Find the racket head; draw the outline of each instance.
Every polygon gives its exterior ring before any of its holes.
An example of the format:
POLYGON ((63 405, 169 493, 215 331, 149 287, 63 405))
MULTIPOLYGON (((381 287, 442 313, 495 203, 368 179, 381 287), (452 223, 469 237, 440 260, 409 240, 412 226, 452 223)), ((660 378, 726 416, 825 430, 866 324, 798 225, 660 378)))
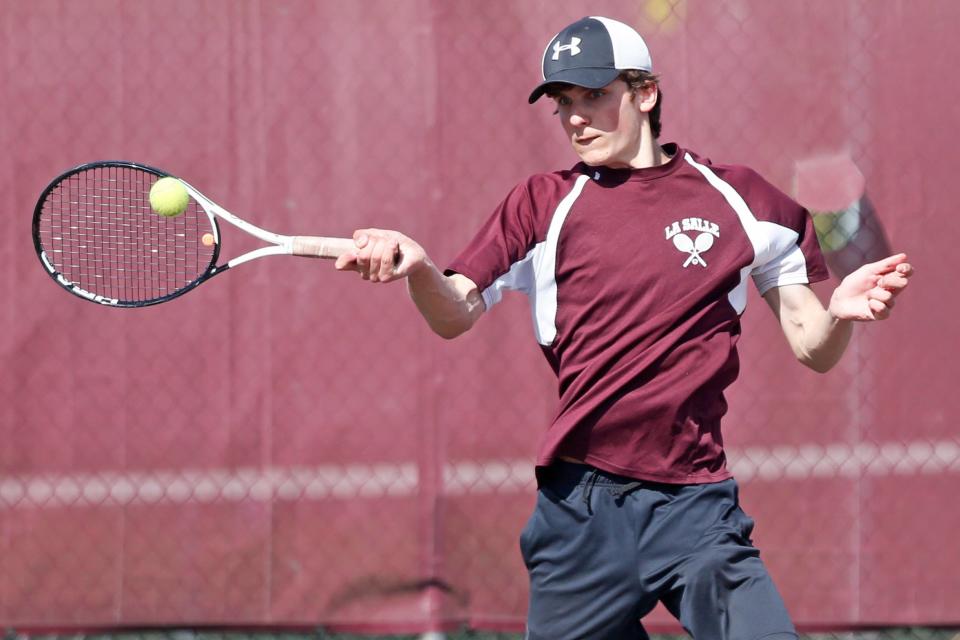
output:
POLYGON ((213 274, 220 249, 220 232, 215 217, 191 196, 185 213, 173 218, 165 218, 153 212, 149 202, 150 187, 162 177, 175 177, 157 168, 127 161, 100 161, 77 166, 59 175, 42 191, 34 211, 32 230, 35 250, 46 271, 64 289, 85 300, 113 307, 143 307, 171 300, 194 288, 213 274), (213 233, 213 245, 203 245, 202 235, 213 233))
POLYGON ((694 249, 694 241, 688 236, 683 233, 675 234, 672 239, 675 248, 682 252, 689 252, 694 249))
POLYGON ((714 237, 712 234, 705 232, 701 232, 696 238, 694 245, 695 250, 699 252, 705 252, 712 248, 714 241, 714 237))

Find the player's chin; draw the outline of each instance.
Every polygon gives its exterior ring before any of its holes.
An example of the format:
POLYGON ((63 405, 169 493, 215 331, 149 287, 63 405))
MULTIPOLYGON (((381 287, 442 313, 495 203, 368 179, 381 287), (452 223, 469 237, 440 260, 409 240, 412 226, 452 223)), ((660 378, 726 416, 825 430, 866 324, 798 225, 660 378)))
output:
POLYGON ((598 167, 605 166, 609 160, 609 154, 593 149, 585 149, 581 147, 579 149, 575 144, 574 148, 581 160, 586 165, 592 167, 598 167))
POLYGON ((601 167, 606 165, 606 157, 597 157, 596 154, 579 154, 582 162, 586 165, 590 167, 601 167))

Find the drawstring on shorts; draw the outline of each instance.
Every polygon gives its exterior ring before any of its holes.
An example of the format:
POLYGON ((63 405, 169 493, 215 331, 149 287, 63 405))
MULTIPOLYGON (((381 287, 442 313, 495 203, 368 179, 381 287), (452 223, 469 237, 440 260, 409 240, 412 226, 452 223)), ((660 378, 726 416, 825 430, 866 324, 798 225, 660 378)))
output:
POLYGON ((591 497, 592 495, 593 489, 600 477, 598 470, 592 468, 590 474, 586 481, 583 496, 583 500, 586 505, 588 514, 592 515, 591 497))
MULTIPOLYGON (((583 500, 587 508, 587 514, 593 515, 591 499, 594 488, 601 478, 601 474, 599 470, 595 469, 591 469, 590 474, 584 483, 583 500)), ((611 494, 617 499, 622 498, 643 486, 643 482, 639 481, 631 481, 610 488, 611 494)))

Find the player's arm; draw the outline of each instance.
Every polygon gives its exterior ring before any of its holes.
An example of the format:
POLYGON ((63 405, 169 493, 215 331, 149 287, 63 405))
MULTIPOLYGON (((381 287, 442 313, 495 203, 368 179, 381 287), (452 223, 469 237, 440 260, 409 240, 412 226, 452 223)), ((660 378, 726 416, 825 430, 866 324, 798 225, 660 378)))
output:
POLYGON ((868 264, 848 275, 834 291, 826 309, 808 285, 789 285, 771 289, 764 294, 764 298, 776 316, 791 348, 800 362, 818 372, 826 372, 835 365, 843 354, 852 334, 853 322, 881 320, 888 317, 894 305, 896 297, 905 289, 913 272, 902 253, 877 262, 868 264))
POLYGON ((366 280, 373 282, 388 282, 406 278, 411 298, 433 331, 445 338, 453 338, 470 329, 483 313, 485 306, 481 295, 473 281, 460 274, 444 275, 418 243, 398 232, 375 229, 364 229, 354 232, 356 251, 343 254, 336 262, 336 268, 340 270, 357 271, 366 280))

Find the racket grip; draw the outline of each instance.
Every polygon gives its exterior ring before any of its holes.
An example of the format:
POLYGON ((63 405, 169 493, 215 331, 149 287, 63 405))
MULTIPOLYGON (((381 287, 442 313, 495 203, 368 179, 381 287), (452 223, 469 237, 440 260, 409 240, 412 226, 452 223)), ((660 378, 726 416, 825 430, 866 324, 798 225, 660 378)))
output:
POLYGON ((292 254, 298 256, 329 259, 335 259, 344 253, 357 249, 353 239, 309 236, 293 236, 292 254))

